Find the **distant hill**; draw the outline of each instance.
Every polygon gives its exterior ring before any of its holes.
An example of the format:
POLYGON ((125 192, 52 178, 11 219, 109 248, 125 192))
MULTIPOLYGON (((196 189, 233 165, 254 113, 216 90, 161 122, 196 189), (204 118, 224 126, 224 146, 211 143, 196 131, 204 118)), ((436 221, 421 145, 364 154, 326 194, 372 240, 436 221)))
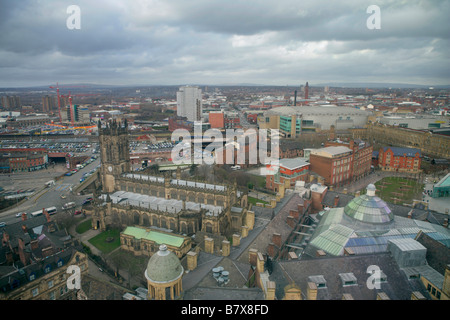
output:
MULTIPOLYGON (((310 82, 310 87, 323 87, 327 86, 329 87, 352 88, 378 88, 376 89, 384 88, 403 89, 407 88, 418 89, 427 89, 431 87, 435 89, 450 89, 450 85, 423 85, 415 84, 393 83, 377 83, 337 82, 319 83, 317 84, 310 82)), ((116 85, 94 84, 85 83, 69 84, 60 83, 59 85, 61 89, 73 91, 74 92, 82 90, 97 90, 110 89, 131 88, 160 87, 179 87, 187 84, 161 85, 147 85, 143 84, 125 85, 116 85)), ((190 84, 193 85, 202 86, 233 87, 278 87, 277 85, 272 85, 248 83, 223 83, 221 84, 190 84)), ((48 88, 51 86, 55 86, 55 84, 49 84, 47 85, 20 87, 6 87, 0 88, 0 92, 13 91, 23 91, 27 90, 40 91, 56 90, 48 88)), ((280 85, 278 86, 282 87, 285 85, 280 85)))
POLYGON ((402 89, 406 88, 421 89, 427 89, 431 87, 438 89, 449 89, 450 85, 421 85, 415 84, 393 83, 339 83, 333 82, 331 83, 312 84, 309 86, 315 86, 322 87, 327 86, 332 87, 355 88, 391 88, 402 89))

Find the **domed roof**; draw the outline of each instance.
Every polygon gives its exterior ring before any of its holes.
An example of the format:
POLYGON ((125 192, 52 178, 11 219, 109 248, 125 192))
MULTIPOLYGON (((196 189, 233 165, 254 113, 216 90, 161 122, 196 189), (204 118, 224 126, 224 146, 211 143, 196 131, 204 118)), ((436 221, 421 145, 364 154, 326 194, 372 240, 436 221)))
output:
POLYGON ((344 211, 346 215, 362 222, 378 224, 379 223, 387 223, 393 220, 394 218, 393 214, 390 209, 384 201, 375 195, 376 188, 373 184, 369 184, 367 188, 367 194, 356 197, 345 206, 344 211))
POLYGON ((162 244, 159 248, 159 251, 153 254, 149 260, 145 274, 146 277, 149 281, 158 283, 171 282, 177 279, 183 275, 184 269, 181 264, 177 256, 172 252, 168 250, 166 245, 162 244))

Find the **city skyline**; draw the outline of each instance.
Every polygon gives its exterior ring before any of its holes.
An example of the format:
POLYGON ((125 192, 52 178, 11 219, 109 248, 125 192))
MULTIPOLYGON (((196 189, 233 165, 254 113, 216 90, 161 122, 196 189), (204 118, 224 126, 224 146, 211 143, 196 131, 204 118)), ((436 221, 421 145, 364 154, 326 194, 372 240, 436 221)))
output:
POLYGON ((46 1, 42 3, 31 1, 2 1, 0 13, 0 87, 16 87, 37 86, 58 83, 87 83, 107 85, 171 85, 194 84, 216 85, 233 84, 282 85, 297 86, 306 83, 399 83, 436 86, 450 84, 450 63, 448 58, 450 25, 447 21, 450 1, 376 1, 341 1, 337 3, 329 1, 220 1, 120 1, 98 1, 94 3, 82 0, 75 3, 68 1, 46 1), (378 5, 380 29, 370 29, 368 25, 373 14, 367 9, 374 4, 378 5), (67 9, 74 4, 79 8, 79 27, 71 30, 68 26, 73 20, 73 13, 67 9))

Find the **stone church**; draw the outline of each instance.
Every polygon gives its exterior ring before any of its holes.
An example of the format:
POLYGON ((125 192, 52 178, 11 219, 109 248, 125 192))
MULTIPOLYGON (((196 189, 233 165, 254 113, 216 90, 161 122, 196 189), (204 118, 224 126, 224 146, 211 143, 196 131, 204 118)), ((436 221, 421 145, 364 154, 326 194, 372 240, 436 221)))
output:
MULTIPOLYGON (((105 230, 109 227, 118 227, 122 230, 128 227, 138 227, 145 231, 148 236, 151 231, 153 236, 158 233, 156 239, 160 239, 162 234, 169 242, 178 243, 174 238, 168 240, 168 237, 184 237, 185 241, 179 248, 170 248, 178 254, 184 253, 189 249, 187 244, 192 238, 199 244, 205 237, 216 239, 215 243, 220 243, 224 240, 229 239, 236 233, 241 233, 242 227, 253 223, 247 220, 255 219, 250 213, 247 218, 247 195, 237 190, 236 183, 230 185, 210 184, 200 181, 181 179, 181 170, 177 170, 175 175, 171 174, 159 175, 148 175, 142 172, 137 173, 132 171, 130 162, 129 139, 126 119, 123 123, 114 121, 98 125, 99 141, 101 156, 100 178, 101 182, 101 191, 96 191, 91 211, 93 228, 105 230)), ((158 250, 159 244, 141 246, 141 236, 125 235, 121 237, 122 247, 133 251, 137 254, 150 255, 158 250)))

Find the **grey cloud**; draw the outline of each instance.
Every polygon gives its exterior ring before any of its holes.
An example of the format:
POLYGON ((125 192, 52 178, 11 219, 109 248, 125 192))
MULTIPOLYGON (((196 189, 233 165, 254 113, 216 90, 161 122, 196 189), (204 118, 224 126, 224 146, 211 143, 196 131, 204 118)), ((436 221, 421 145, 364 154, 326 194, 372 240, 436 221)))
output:
POLYGON ((137 1, 111 0, 94 1, 80 0, 76 2, 81 7, 81 30, 66 29, 67 7, 74 1, 0 1, 0 86, 27 81, 31 83, 73 81, 122 84, 126 83, 165 84, 218 82, 295 83, 299 81, 327 79, 346 81, 371 78, 375 81, 420 81, 421 77, 428 82, 450 83, 448 58, 450 26, 447 15, 450 10, 450 0, 414 0, 406 1, 392 0, 376 1, 381 10, 381 30, 368 30, 365 23, 370 14, 365 13, 372 0, 312 1, 285 0, 281 1, 226 1, 196 0, 137 1))

